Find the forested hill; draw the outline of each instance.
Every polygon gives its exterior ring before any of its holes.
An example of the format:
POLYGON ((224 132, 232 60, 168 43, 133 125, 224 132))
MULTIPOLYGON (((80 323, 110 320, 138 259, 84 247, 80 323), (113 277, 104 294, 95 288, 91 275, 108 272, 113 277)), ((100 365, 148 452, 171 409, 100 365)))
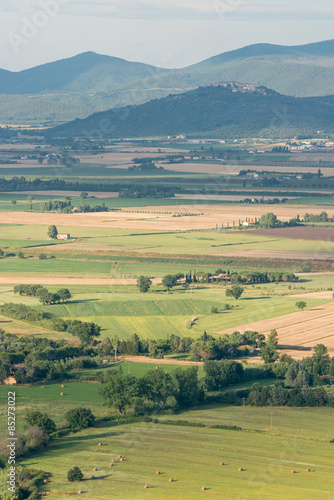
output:
POLYGON ((197 136, 222 138, 275 135, 283 137, 292 137, 297 134, 313 135, 319 130, 334 132, 334 103, 322 102, 311 99, 297 98, 281 95, 274 91, 259 87, 254 91, 241 91, 231 87, 215 86, 207 86, 181 94, 153 100, 147 103, 94 114, 83 120, 76 120, 49 130, 48 136, 69 137, 77 136, 94 137, 98 135, 111 138, 153 137, 183 134, 197 136))

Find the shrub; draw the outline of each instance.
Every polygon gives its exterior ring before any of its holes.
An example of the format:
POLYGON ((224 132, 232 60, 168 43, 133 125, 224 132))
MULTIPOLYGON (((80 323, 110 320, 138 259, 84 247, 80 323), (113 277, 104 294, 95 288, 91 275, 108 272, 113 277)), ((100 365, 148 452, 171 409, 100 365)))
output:
POLYGON ((70 469, 67 475, 67 477, 68 481, 73 482, 77 481, 80 482, 83 478, 84 476, 79 467, 76 466, 72 469, 70 469))
POLYGON ((94 426, 95 422, 95 417, 92 413, 90 409, 84 408, 75 408, 66 412, 65 416, 71 428, 76 428, 81 429, 90 427, 94 426))
POLYGON ((47 255, 44 253, 40 253, 38 256, 38 257, 40 260, 44 260, 47 259, 47 255))

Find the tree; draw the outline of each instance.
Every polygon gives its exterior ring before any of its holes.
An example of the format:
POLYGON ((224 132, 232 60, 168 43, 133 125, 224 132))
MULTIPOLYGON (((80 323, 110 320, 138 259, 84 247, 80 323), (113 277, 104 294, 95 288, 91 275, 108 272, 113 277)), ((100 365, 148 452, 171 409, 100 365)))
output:
POLYGON ((177 286, 178 282, 178 275, 165 275, 162 280, 162 284, 167 290, 168 293, 169 291, 169 289, 174 287, 177 286))
POLYGON ((90 409, 84 408, 73 408, 65 413, 65 417, 71 428, 82 429, 94 426, 95 422, 95 417, 92 413, 90 409))
POLYGON ((120 415, 124 415, 129 408, 134 404, 135 399, 138 395, 138 382, 135 376, 127 374, 123 374, 122 370, 109 372, 105 382, 100 389, 99 392, 106 401, 107 404, 114 407, 120 415))
POLYGON ((48 444, 49 440, 49 435, 47 431, 36 425, 29 427, 26 431, 25 437, 26 439, 26 445, 31 449, 36 450, 40 450, 46 448, 48 444))
POLYGON ((57 239, 58 231, 56 226, 54 225, 50 225, 48 228, 48 236, 52 239, 57 239))
POLYGON ((141 293, 147 293, 150 288, 152 284, 152 282, 150 278, 145 276, 140 276, 137 281, 137 285, 141 293))
POLYGON ((78 482, 82 481, 82 480, 84 476, 79 467, 76 466, 72 469, 70 469, 67 475, 67 477, 68 481, 73 482, 78 481, 78 482))
POLYGON ((27 198, 27 200, 30 206, 30 210, 34 209, 33 208, 32 202, 34 199, 32 195, 29 195, 27 198))
POLYGON ((266 343, 265 344, 260 350, 262 359, 264 360, 265 364, 269 364, 273 363, 278 359, 279 355, 277 351, 278 340, 278 336, 277 332, 274 328, 270 333, 266 343))
POLYGON ((196 405, 204 400, 204 392, 202 384, 198 378, 198 367, 194 366, 186 369, 178 368, 173 373, 173 377, 176 381, 177 385, 177 390, 175 394, 176 401, 181 408, 191 407, 196 405))
POLYGON ((78 320, 71 321, 66 330, 73 335, 71 336, 76 336, 79 338, 82 345, 86 345, 92 342, 94 338, 100 336, 101 327, 96 324, 92 322, 83 322, 78 320))
POLYGON ((68 289, 61 289, 57 291, 57 294, 60 298, 61 302, 65 302, 71 299, 73 297, 68 289))
POLYGON ((16 205, 17 203, 17 201, 16 200, 12 200, 11 203, 12 205, 16 205))
POLYGON ((88 197, 88 193, 86 192, 81 192, 80 197, 82 199, 86 199, 88 197))
POLYGON ((322 375, 327 374, 329 371, 331 360, 326 346, 322 344, 317 344, 314 348, 314 353, 312 357, 314 364, 317 364, 318 368, 317 374, 322 375))
POLYGON ((170 374, 162 370, 150 370, 140 379, 139 386, 139 392, 141 396, 149 400, 154 402, 156 405, 160 406, 166 403, 168 397, 173 396, 177 393, 177 385, 175 381, 170 374))
POLYGON ((276 215, 273 213, 268 213, 263 215, 262 214, 260 221, 260 226, 266 228, 273 228, 278 226, 279 224, 279 222, 276 215))
POLYGON ((56 425, 54 421, 46 414, 48 413, 43 413, 39 411, 38 411, 31 410, 26 413, 25 419, 30 426, 37 426, 48 433, 49 434, 56 431, 56 425))
POLYGON ((297 303, 295 304, 298 309, 303 310, 307 307, 307 303, 304 301, 297 301, 299 302, 295 302, 297 303))
POLYGON ((226 296, 229 297, 229 296, 234 297, 235 301, 236 301, 240 298, 244 291, 244 290, 241 286, 237 285, 235 285, 231 288, 226 290, 226 296))
POLYGON ((205 380, 208 390, 217 390, 225 386, 239 382, 242 378, 243 374, 243 367, 240 363, 233 361, 229 360, 215 361, 210 360, 204 362, 205 380))

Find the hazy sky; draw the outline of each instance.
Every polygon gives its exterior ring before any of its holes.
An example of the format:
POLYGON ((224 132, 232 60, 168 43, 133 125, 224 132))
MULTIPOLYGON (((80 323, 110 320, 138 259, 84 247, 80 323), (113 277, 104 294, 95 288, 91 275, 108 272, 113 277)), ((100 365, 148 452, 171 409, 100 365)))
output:
POLYGON ((0 67, 16 71, 87 51, 91 51, 164 67, 182 67, 220 53, 254 43, 265 42, 290 45, 301 44, 333 38, 334 0, 138 0, 0 0, 0 67))

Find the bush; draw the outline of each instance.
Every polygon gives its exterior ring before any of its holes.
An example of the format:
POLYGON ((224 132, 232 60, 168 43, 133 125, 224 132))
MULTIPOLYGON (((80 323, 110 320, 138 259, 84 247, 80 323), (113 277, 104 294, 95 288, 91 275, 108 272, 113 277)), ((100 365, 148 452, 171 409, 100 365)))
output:
POLYGON ((47 255, 44 253, 40 253, 38 256, 38 257, 40 260, 44 260, 47 259, 47 255))
POLYGON ((25 419, 31 427, 32 426, 37 426, 41 429, 49 434, 56 431, 56 425, 54 421, 48 417, 48 415, 39 411, 34 411, 32 410, 27 412, 25 419))
POLYGON ((77 481, 80 482, 83 478, 84 476, 80 469, 77 466, 72 469, 70 469, 67 475, 67 477, 68 481, 73 482, 77 481))
POLYGON ((65 416, 68 423, 71 428, 83 429, 94 426, 95 422, 95 417, 92 413, 90 409, 82 408, 75 408, 66 412, 65 416))

